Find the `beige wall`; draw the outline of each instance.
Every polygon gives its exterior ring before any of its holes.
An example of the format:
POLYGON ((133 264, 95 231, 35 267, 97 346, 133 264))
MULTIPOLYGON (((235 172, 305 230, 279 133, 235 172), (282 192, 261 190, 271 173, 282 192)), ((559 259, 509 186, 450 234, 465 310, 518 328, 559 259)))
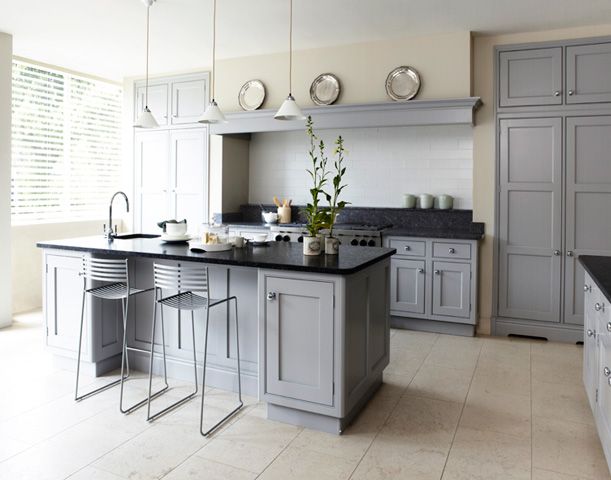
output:
POLYGON ((10 270, 10 250, 11 246, 10 231, 10 215, 11 153, 11 106, 12 36, 0 32, 0 327, 11 325, 12 319, 11 296, 11 280, 8 274, 10 270))
POLYGON ((474 186, 474 220, 486 222, 486 238, 482 245, 480 257, 480 276, 479 299, 480 320, 479 329, 480 333, 489 333, 493 302, 493 245, 495 201, 495 133, 493 100, 494 80, 493 58, 495 45, 545 41, 611 35, 611 25, 507 35, 474 37, 473 50, 474 73, 473 80, 473 94, 482 98, 483 105, 476 114, 476 125, 474 131, 474 186))

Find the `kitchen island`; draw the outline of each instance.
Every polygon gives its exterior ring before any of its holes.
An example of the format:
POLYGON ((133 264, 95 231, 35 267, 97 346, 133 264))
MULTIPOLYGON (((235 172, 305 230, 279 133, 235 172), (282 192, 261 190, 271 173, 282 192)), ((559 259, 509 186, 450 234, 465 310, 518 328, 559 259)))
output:
MULTIPOLYGON (((172 265, 190 263, 206 264, 209 268, 211 297, 216 298, 238 296, 240 350, 243 391, 266 402, 269 418, 336 433, 340 433, 380 385, 383 371, 389 360, 389 296, 390 258, 396 251, 391 248, 366 248, 341 246, 339 256, 303 256, 301 244, 271 242, 266 247, 247 247, 219 253, 192 253, 186 244, 162 244, 158 238, 116 239, 110 242, 99 236, 41 243, 45 273, 43 306, 47 331, 47 343, 60 363, 73 367, 78 341, 82 279, 79 275, 83 256, 98 258, 128 258, 132 287, 145 289, 152 287, 154 262, 172 265)), ((88 302, 83 353, 91 372, 98 375, 117 367, 120 361, 122 333, 120 302, 93 300, 88 302)), ((207 376, 207 385, 237 391, 237 377, 233 309, 219 307, 211 310, 207 376)), ((164 308, 166 352, 175 359, 168 362, 168 376, 192 380, 192 369, 188 363, 193 354, 189 346, 193 344, 187 315, 164 308)), ((150 349, 153 295, 146 293, 134 297, 130 303, 127 337, 131 346, 150 349)), ((205 312, 196 313, 196 353, 203 356, 205 312)), ((130 364, 147 372, 148 361, 145 355, 130 351, 130 364)), ((157 359, 153 368, 158 374, 161 370, 161 360, 157 359)), ((153 341, 161 347, 161 334, 153 341)))

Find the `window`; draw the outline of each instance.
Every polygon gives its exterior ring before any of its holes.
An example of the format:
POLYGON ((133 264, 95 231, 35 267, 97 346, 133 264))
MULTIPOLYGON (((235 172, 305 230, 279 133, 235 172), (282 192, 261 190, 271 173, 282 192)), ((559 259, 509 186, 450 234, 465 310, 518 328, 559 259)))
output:
POLYGON ((56 222, 103 217, 111 195, 120 185, 122 162, 121 126, 122 120, 122 89, 118 85, 56 70, 14 59, 12 83, 12 166, 11 211, 13 224, 56 222))

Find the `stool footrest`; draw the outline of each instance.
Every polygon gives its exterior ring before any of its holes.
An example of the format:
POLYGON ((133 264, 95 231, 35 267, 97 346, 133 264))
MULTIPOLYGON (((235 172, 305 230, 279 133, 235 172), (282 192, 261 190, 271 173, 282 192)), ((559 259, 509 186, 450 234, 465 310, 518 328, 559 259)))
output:
POLYGON ((117 385, 121 382, 121 378, 118 379, 100 387, 91 391, 86 393, 79 396, 75 396, 75 401, 80 401, 112 387, 117 385))
MULTIPOLYGON (((147 421, 151 422, 161 416, 178 407, 184 403, 190 400, 198 394, 197 388, 194 392, 173 403, 167 407, 152 415, 150 415, 150 410, 147 417, 147 421)), ((154 395, 149 398, 154 399, 154 395)))
POLYGON ((243 406, 243 402, 241 400, 239 404, 239 405, 208 430, 205 432, 203 431, 203 427, 204 426, 200 425, 200 432, 203 436, 207 436, 214 432, 230 418, 238 412, 243 406))

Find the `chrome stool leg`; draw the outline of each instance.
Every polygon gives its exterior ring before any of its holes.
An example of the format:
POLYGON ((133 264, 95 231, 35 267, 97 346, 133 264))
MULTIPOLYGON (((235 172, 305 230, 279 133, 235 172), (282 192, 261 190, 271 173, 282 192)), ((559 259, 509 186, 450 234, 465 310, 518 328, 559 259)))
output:
MULTIPOLYGON (((154 344, 156 324, 156 313, 158 301, 157 291, 162 289, 156 289, 155 296, 155 300, 152 327, 149 373, 149 395, 147 399, 147 421, 153 421, 163 415, 176 408, 196 396, 198 392, 197 369, 197 365, 195 345, 195 336, 194 317, 192 311, 192 325, 193 347, 193 359, 195 371, 195 390, 191 393, 161 410, 151 415, 151 402, 160 392, 152 396, 152 381, 154 353, 154 344)), ((162 345, 164 368, 164 376, 167 389, 167 373, 163 316, 163 305, 159 304, 162 326, 162 345)))
POLYGON ((232 299, 235 303, 235 318, 237 357, 238 385, 238 395, 239 403, 237 407, 206 431, 203 430, 205 391, 205 381, 207 357, 209 322, 209 317, 210 305, 208 306, 206 316, 205 340, 202 381, 202 398, 200 414, 200 433, 204 436, 208 436, 219 428, 227 420, 235 414, 243 407, 243 403, 241 393, 241 374, 240 365, 239 342, 239 330, 237 297, 233 296, 211 305, 214 306, 226 302, 229 304, 232 299))

